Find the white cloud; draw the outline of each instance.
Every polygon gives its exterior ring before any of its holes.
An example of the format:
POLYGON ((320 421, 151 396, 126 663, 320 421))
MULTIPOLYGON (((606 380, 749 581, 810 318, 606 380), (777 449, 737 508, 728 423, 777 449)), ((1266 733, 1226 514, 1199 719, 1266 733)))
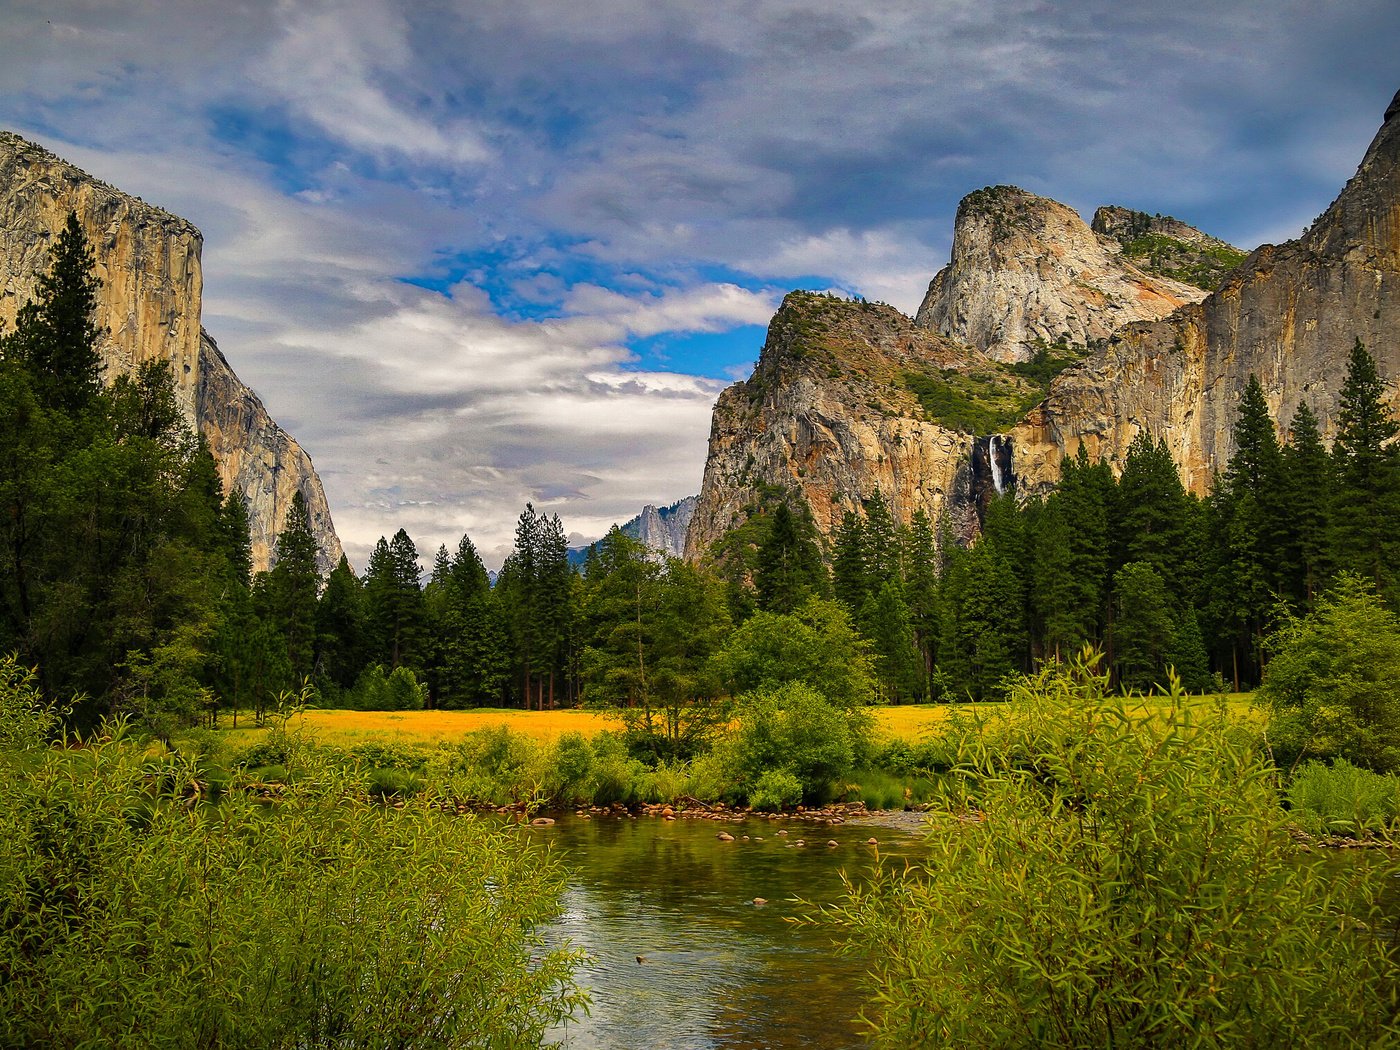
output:
POLYGON ((260 83, 332 137, 374 155, 403 155, 428 161, 477 165, 493 159, 493 152, 479 128, 464 119, 441 121, 416 113, 386 90, 385 80, 411 74, 416 59, 406 39, 407 27, 401 12, 378 0, 358 0, 352 3, 329 0, 311 3, 283 2, 279 7, 282 33, 265 56, 251 65, 251 73, 260 83))

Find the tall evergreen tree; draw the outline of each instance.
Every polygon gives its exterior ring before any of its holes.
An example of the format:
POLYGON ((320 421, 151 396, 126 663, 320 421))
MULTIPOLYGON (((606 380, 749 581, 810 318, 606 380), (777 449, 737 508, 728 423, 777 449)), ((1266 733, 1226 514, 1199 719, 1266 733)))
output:
POLYGON ((1115 574, 1114 589, 1116 612, 1114 625, 1115 663, 1121 684, 1127 687, 1146 690, 1164 684, 1167 657, 1175 641, 1176 626, 1172 600, 1164 582, 1153 566, 1145 562, 1131 562, 1115 574))
POLYGON ((809 597, 825 595, 828 584, 827 575, 809 516, 795 514, 784 500, 773 511, 769 530, 758 551, 754 575, 760 610, 790 614, 809 597))
POLYGON ((1334 560, 1338 570, 1352 571, 1373 582, 1384 597, 1393 595, 1400 563, 1400 537, 1393 524, 1400 519, 1400 451, 1393 442, 1400 428, 1383 403, 1384 385, 1373 359, 1358 338, 1350 354, 1347 374, 1339 399, 1336 435, 1332 449, 1336 483, 1332 512, 1334 560))
POLYGON ((1295 605, 1310 610, 1330 575, 1329 556, 1330 502, 1334 486, 1331 460, 1323 443, 1316 417, 1306 402, 1300 404, 1291 422, 1289 443, 1283 448, 1285 523, 1283 561, 1286 593, 1295 605))
POLYGON ((1264 663, 1263 640, 1283 588, 1285 495, 1283 460, 1273 421, 1257 377, 1251 374, 1242 397, 1232 435, 1236 449, 1217 485, 1220 491, 1214 501, 1212 535, 1216 567, 1212 580, 1215 592, 1213 603, 1236 647, 1233 660, 1243 659, 1248 677, 1256 681, 1264 663))
POLYGON ((38 279, 35 298, 20 309, 14 332, 4 339, 3 355, 23 361, 33 379, 40 403, 75 417, 87 411, 98 398, 102 365, 97 342, 103 332, 94 320, 100 283, 96 275, 93 254, 74 212, 70 213, 50 252, 50 269, 38 279))
POLYGON ((284 525, 276 540, 273 565, 267 575, 262 591, 264 615, 285 640, 287 659, 296 682, 311 675, 314 667, 316 614, 320 580, 317 564, 317 547, 304 497, 299 490, 294 492, 284 525))
POLYGON ((316 622, 318 679, 331 695, 351 688, 366 664, 363 585, 351 568, 343 554, 327 579, 318 602, 316 622))
POLYGON ((416 546, 402 527, 386 542, 382 536, 372 552, 364 583, 365 619, 370 659, 381 664, 390 671, 402 666, 418 672, 424 670, 426 616, 420 581, 421 571, 416 546))
POLYGON ((905 593, 915 643, 922 662, 922 677, 926 688, 935 664, 939 614, 938 559, 937 543, 932 523, 921 508, 914 513, 904 542, 906 572, 905 593))
POLYGON ((867 549, 864 519, 853 509, 844 513, 833 538, 832 574, 834 595, 854 615, 861 608, 870 592, 870 574, 867 563, 867 549))

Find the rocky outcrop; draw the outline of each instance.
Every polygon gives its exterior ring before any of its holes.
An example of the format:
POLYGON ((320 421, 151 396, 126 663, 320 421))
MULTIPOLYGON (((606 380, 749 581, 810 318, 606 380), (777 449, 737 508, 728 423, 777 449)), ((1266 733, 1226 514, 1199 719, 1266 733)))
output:
POLYGON ((196 420, 218 464, 225 491, 243 492, 248 509, 254 567, 269 566, 277 536, 296 491, 301 490, 319 550, 318 565, 327 574, 340 558, 341 550, 321 484, 308 453, 268 415, 259 397, 238 379, 212 338, 202 331, 196 400, 196 420))
POLYGON ((1245 259, 1247 253, 1170 216, 1155 215, 1116 206, 1101 206, 1095 213, 1090 227, 1095 233, 1112 239, 1120 245, 1124 255, 1142 270, 1211 291, 1218 287, 1225 275, 1245 259))
POLYGON ((672 557, 683 557, 686 536, 698 502, 699 496, 691 496, 667 506, 659 508, 648 504, 639 515, 620 527, 622 532, 644 544, 650 550, 672 557))
POLYGON ((1133 436, 1144 430, 1166 440, 1190 488, 1202 493, 1234 452, 1231 437, 1239 397, 1251 373, 1258 376, 1276 419, 1286 424, 1304 400, 1313 408, 1327 437, 1335 431, 1337 400, 1352 345, 1358 337, 1376 358, 1382 375, 1390 378, 1391 407, 1399 409, 1400 335, 1400 98, 1398 94, 1357 172, 1327 211, 1297 240, 1256 250, 1209 297, 1158 322, 1130 325, 1115 333, 1092 357, 1057 378, 1045 402, 1011 432, 1015 475, 1023 491, 1038 490, 1056 482, 1061 457, 1086 443, 1089 452, 1120 466, 1133 436))
POLYGON ((332 567, 342 554, 320 481, 306 453, 270 419, 256 395, 240 382, 214 343, 201 329, 202 235, 191 223, 102 183, 18 135, 0 132, 0 320, 12 325, 20 307, 32 296, 37 276, 48 268, 50 246, 71 211, 76 214, 92 247, 101 284, 96 322, 106 330, 100 348, 108 380, 152 359, 169 362, 175 378, 177 397, 188 421, 206 438, 217 460, 226 491, 240 490, 248 501, 255 568, 267 568, 273 540, 283 524, 294 491, 300 490, 308 504, 324 570, 332 567))
POLYGON ((1122 244, 1112 236, 1095 233, 1072 208, 1014 187, 998 186, 975 191, 962 200, 956 215, 951 262, 936 274, 915 317, 916 324, 971 345, 1000 362, 1030 361, 1041 346, 1054 344, 1086 347, 1132 321, 1157 319, 1204 296, 1202 289, 1142 270, 1124 255, 1122 244))
POLYGON ((878 490, 905 522, 920 508, 935 521, 946 511, 965 524, 974 504, 978 480, 972 469, 974 438, 930 419, 905 379, 910 375, 939 376, 945 371, 958 374, 988 364, 980 354, 918 327, 892 307, 803 292, 789 293, 772 322, 752 378, 723 391, 715 407, 702 489, 686 541, 686 558, 698 558, 728 530, 742 523, 760 488, 771 485, 790 491, 809 504, 819 533, 828 536, 846 510, 856 509, 878 490))

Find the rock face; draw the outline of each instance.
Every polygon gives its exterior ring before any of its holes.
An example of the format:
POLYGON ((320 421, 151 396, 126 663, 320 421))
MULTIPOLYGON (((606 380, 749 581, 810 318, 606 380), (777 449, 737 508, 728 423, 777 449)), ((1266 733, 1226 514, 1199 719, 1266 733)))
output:
POLYGON ((952 262, 935 277, 915 323, 891 309, 793 292, 773 320, 755 374, 722 394, 714 411, 706 473, 686 549, 695 558, 735 524, 765 485, 794 489, 810 504, 818 530, 827 535, 842 513, 879 489, 902 521, 921 508, 934 517, 945 510, 964 536, 974 532, 982 499, 1013 484, 1021 495, 1044 491, 1058 481, 1061 460, 1082 446, 1120 471, 1133 438, 1143 430, 1166 441, 1190 489, 1203 494, 1234 452, 1231 433, 1247 378, 1257 374, 1276 420, 1285 426, 1306 400, 1330 440, 1350 347, 1360 337, 1390 380, 1390 406, 1400 411, 1400 98, 1397 94, 1354 179, 1304 236, 1283 246, 1262 246, 1230 270, 1225 268, 1242 253, 1175 220, 1114 208, 1100 208, 1092 231, 1071 209, 1010 187, 976 192, 959 207, 952 262), (1084 344, 1081 358, 1028 398, 1015 385, 1041 367, 1013 363, 1041 345, 1036 341, 1084 344), (1145 272, 1153 266, 1218 285, 1212 293, 1145 272), (1142 267, 1125 259, 1138 251, 1142 267))
POLYGON ((1158 322, 1130 325, 1116 333, 1089 359, 1058 377, 1046 401, 1011 432, 1014 471, 1023 491, 1042 489, 1057 480, 1060 458, 1085 443, 1089 452, 1120 467, 1133 436, 1143 429, 1167 441, 1189 487, 1201 493, 1234 451, 1231 437, 1239 396, 1251 373, 1258 376, 1276 419, 1286 426, 1301 402, 1310 403, 1328 439, 1335 431, 1336 402, 1354 339, 1361 338, 1390 382, 1392 408, 1400 408, 1395 381, 1400 371, 1400 110, 1398 94, 1353 179, 1304 236, 1285 245, 1260 247, 1208 297, 1158 322))
POLYGON ((1204 296, 1202 289, 1144 271, 1128 259, 1116 237, 1095 233, 1072 208, 1014 187, 996 186, 971 193, 958 205, 950 263, 936 274, 916 315, 916 324, 973 346, 996 360, 1006 362, 1029 361, 1043 344, 1091 345, 1128 322, 1160 318, 1204 296))
POLYGON ((206 438, 218 463, 226 491, 240 490, 247 500, 252 531, 254 568, 267 568, 272 547, 296 490, 303 492, 318 541, 323 570, 332 567, 342 554, 320 481, 306 453, 267 414, 257 396, 242 384, 201 326, 202 234, 190 223, 106 185, 17 135, 0 131, 0 319, 11 325, 20 307, 31 298, 37 276, 48 268, 50 246, 70 212, 75 212, 92 247, 101 284, 97 322, 107 330, 100 349, 109 379, 154 359, 171 363, 178 399, 188 421, 206 438))
POLYGON ((698 502, 699 496, 691 496, 665 507, 659 508, 648 504, 639 515, 620 527, 623 533, 639 541, 651 550, 673 557, 681 558, 684 554, 686 536, 698 502))
POLYGON ((829 534, 846 510, 855 509, 878 490, 905 522, 920 508, 936 521, 945 510, 964 521, 974 502, 973 437, 927 419, 918 400, 901 379, 907 373, 937 374, 974 368, 986 362, 980 354, 918 327, 891 307, 802 292, 789 293, 772 322, 752 378, 723 391, 715 407, 702 489, 686 541, 686 558, 697 558, 728 530, 741 523, 760 486, 780 486, 796 492, 810 505, 819 533, 829 534))

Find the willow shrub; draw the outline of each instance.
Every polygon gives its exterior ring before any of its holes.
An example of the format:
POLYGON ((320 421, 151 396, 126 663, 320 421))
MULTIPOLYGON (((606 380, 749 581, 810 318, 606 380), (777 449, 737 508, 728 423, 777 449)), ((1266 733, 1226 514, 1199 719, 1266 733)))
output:
MULTIPOLYGON (((12 732, 0 754, 0 1044, 72 1047, 514 1047, 540 1044, 548 1028, 578 1005, 570 952, 543 950, 535 931, 555 913, 561 874, 514 833, 488 822, 447 816, 414 802, 400 810, 367 803, 335 770, 298 751, 289 761, 302 764, 277 801, 259 800, 235 782, 219 805, 206 804, 193 766, 174 776, 168 762, 153 777, 149 760, 120 737, 69 749, 51 748, 12 732)), ((0 720, 23 716, 35 706, 24 679, 0 673, 0 720)))
POLYGON ((870 957, 878 993, 869 1019, 885 1046, 1079 1047, 1392 1045, 1397 1033, 1393 946, 1378 921, 1376 893, 1396 869, 1394 863, 1337 865, 1291 844, 1272 769, 1259 759, 1257 742, 1230 729, 1223 710, 1188 706, 1177 689, 1169 706, 1145 715, 1130 699, 1106 696, 1107 681, 1083 663, 1071 670, 1048 670, 1016 687, 1005 715, 960 739, 962 785, 933 816, 926 855, 912 871, 887 872, 828 913, 870 957))

